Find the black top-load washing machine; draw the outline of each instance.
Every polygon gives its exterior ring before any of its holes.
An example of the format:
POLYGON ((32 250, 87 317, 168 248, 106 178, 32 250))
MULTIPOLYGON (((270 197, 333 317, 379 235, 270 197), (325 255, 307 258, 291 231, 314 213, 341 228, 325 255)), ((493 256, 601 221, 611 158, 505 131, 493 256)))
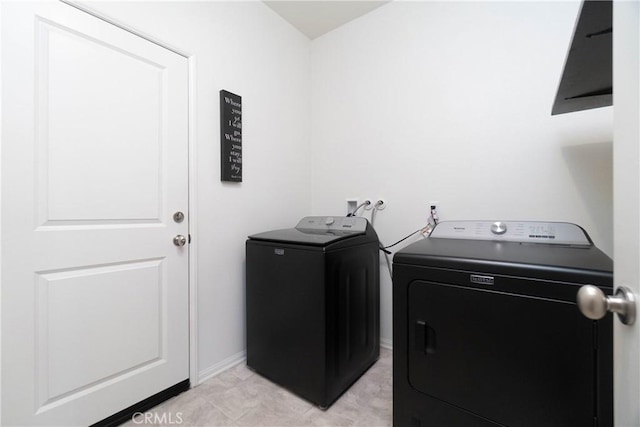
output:
POLYGON ((393 285, 393 354, 394 372, 393 414, 395 427, 555 427, 613 426, 612 343, 612 315, 595 322, 583 316, 576 305, 576 294, 582 284, 590 284, 601 288, 605 294, 612 294, 612 260, 593 245, 585 231, 574 224, 538 222, 469 222, 440 222, 428 238, 413 244, 395 254, 393 285))
POLYGON ((305 217, 292 229, 276 230, 250 236, 246 243, 246 305, 247 365, 258 373, 323 408, 330 405, 379 358, 379 247, 377 235, 367 219, 359 217, 305 217))

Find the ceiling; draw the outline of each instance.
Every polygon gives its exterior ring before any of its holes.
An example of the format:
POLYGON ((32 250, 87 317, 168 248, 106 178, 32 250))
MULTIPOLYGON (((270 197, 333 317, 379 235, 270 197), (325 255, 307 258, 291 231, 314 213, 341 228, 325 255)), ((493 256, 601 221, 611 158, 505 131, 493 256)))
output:
POLYGON ((280 0, 270 1, 264 0, 264 3, 304 34, 310 39, 314 39, 385 4, 390 0, 384 1, 358 0, 359 1, 315 0, 304 0, 292 1, 280 0))

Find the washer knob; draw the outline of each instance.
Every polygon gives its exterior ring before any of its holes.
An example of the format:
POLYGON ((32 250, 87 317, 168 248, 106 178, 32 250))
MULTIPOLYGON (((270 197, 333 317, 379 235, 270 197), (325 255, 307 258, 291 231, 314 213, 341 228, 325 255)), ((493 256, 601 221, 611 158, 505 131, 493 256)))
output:
POLYGON ((498 221, 499 222, 494 222, 491 226, 491 231, 493 234, 500 235, 504 234, 507 230, 507 227, 505 223, 498 221))
POLYGON ((327 217, 325 221, 325 224, 328 225, 332 225, 335 221, 333 217, 327 217))

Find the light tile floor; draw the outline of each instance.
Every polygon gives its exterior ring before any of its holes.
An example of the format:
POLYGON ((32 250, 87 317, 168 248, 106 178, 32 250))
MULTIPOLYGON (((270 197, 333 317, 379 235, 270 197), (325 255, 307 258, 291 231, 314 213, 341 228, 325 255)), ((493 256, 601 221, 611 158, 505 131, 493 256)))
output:
POLYGON ((380 359, 346 392, 328 409, 324 411, 249 370, 244 363, 226 371, 198 386, 167 401, 149 411, 148 420, 156 423, 147 423, 139 416, 133 421, 123 424, 127 427, 154 425, 211 427, 321 427, 341 427, 346 426, 383 427, 392 425, 392 354, 390 350, 381 348, 380 359))

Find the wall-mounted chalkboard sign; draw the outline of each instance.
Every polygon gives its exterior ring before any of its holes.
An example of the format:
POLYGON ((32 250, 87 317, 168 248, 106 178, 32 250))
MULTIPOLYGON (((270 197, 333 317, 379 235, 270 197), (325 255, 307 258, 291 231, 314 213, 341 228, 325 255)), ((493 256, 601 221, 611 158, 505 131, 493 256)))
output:
POLYGON ((224 90, 220 90, 220 110, 221 146, 221 181, 242 182, 242 107, 241 96, 232 93, 224 90))

